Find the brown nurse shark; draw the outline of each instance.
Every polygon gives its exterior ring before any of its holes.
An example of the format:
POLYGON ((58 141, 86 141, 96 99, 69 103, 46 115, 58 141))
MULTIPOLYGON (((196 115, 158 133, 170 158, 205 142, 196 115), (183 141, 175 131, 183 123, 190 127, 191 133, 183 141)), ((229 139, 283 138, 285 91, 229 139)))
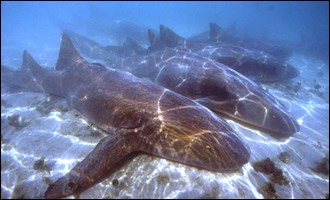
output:
POLYGON ((45 93, 65 97, 69 105, 79 111, 90 121, 98 127, 110 134, 100 141, 90 153, 68 173, 49 186, 45 194, 45 198, 60 198, 80 193, 97 182, 122 159, 132 152, 140 151, 185 164, 214 171, 230 171, 239 169, 249 160, 250 152, 226 121, 218 117, 202 105, 145 79, 138 78, 129 73, 107 68, 99 64, 86 62, 76 51, 68 37, 63 33, 58 63, 54 71, 45 70, 38 65, 27 52, 24 53, 35 80, 45 93))
POLYGON ((167 48, 163 51, 154 53, 147 56, 133 56, 128 58, 118 59, 112 58, 112 67, 116 67, 121 70, 128 71, 139 77, 147 78, 158 84, 178 93, 197 101, 216 113, 226 117, 230 117, 236 121, 241 122, 263 131, 276 138, 288 137, 299 131, 300 127, 296 120, 276 98, 260 86, 234 70, 226 66, 195 54, 167 48))
MULTIPOLYGON (((217 40, 214 40, 199 42, 188 40, 178 35, 174 31, 163 25, 160 25, 160 29, 159 38, 155 37, 151 30, 149 30, 150 47, 149 50, 154 51, 168 47, 187 52, 192 52, 211 59, 217 62, 224 64, 254 81, 262 83, 277 82, 291 79, 296 77, 299 75, 299 71, 291 65, 282 60, 262 51, 260 51, 244 48, 240 46, 222 42, 217 40)), ((213 38, 216 36, 211 36, 209 37, 213 38)))
POLYGON ((240 37, 230 33, 230 32, 226 31, 216 23, 211 22, 209 25, 209 31, 203 32, 194 36, 187 38, 191 41, 202 42, 211 42, 215 43, 218 42, 222 42, 239 46, 249 49, 265 52, 270 55, 271 55, 277 59, 284 61, 289 59, 293 54, 291 49, 283 42, 274 41, 268 40, 270 41, 265 41, 260 39, 248 37, 240 37))
MULTIPOLYGON (((299 131, 299 125, 297 121, 277 99, 260 86, 234 70, 222 64, 193 53, 186 52, 165 47, 162 51, 158 51, 144 55, 133 55, 122 58, 116 54, 109 52, 104 54, 103 60, 107 61, 107 64, 113 68, 117 68, 131 73, 139 77, 147 78, 160 85, 199 102, 216 113, 229 117, 239 122, 243 122, 249 125, 262 130, 276 138, 287 137, 299 131)), ((93 54, 81 47, 85 40, 74 40, 74 42, 81 51, 93 57, 93 54)), ((97 52, 102 51, 102 47, 93 45, 93 49, 97 52)), ((96 59, 102 59, 100 56, 96 59)))

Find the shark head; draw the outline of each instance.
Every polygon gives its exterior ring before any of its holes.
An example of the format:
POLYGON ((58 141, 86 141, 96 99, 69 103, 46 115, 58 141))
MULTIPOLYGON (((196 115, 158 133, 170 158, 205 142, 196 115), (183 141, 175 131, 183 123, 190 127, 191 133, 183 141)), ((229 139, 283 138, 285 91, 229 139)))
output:
POLYGON ((239 59, 231 57, 215 56, 214 59, 218 62, 226 65, 231 67, 238 72, 248 77, 252 80, 256 82, 266 83, 277 82, 292 79, 296 77, 300 74, 298 70, 290 64, 276 59, 270 56, 265 58, 249 57, 244 56, 239 59))
POLYGON ((212 78, 206 79, 202 82, 201 92, 202 90, 204 98, 198 99, 197 101, 215 112, 221 115, 229 117, 261 130, 276 138, 284 138, 289 137, 300 130, 300 126, 296 120, 288 111, 282 103, 269 93, 255 83, 246 78, 242 75, 231 69, 227 69, 225 75, 230 77, 225 81, 221 81, 219 75, 221 72, 217 70, 206 70, 206 74, 212 78))
POLYGON ((249 79, 243 75, 224 65, 191 53, 167 49, 162 55, 164 62, 159 63, 159 67, 162 69, 155 80, 157 83, 195 100, 216 113, 233 119, 255 128, 259 129, 277 138, 289 137, 294 133, 299 131, 299 124, 283 105, 273 96, 259 85, 249 79))

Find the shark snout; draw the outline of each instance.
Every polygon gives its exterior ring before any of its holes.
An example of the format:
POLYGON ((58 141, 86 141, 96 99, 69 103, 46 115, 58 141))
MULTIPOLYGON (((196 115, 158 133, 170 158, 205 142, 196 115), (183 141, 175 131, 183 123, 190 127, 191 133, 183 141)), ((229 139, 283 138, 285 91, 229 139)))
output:
POLYGON ((285 62, 276 61, 272 60, 274 61, 270 61, 268 65, 265 66, 265 75, 263 82, 275 82, 287 80, 292 79, 298 76, 299 76, 300 72, 295 67, 290 64, 285 62))
POLYGON ((264 127, 268 129, 271 136, 278 138, 290 137, 291 136, 295 133, 300 131, 300 126, 296 119, 289 113, 280 110, 270 109, 264 124, 264 127))
POLYGON ((300 73, 298 69, 297 69, 291 65, 290 64, 286 64, 286 70, 285 70, 289 77, 287 78, 294 78, 300 75, 300 73))
POLYGON ((272 101, 267 98, 261 99, 256 97, 252 95, 243 100, 227 101, 218 101, 207 98, 200 99, 196 100, 203 105, 209 108, 214 112, 222 116, 227 118, 231 118, 239 122, 243 122, 246 126, 251 127, 254 129, 260 130, 267 134, 268 134, 275 138, 280 138, 289 137, 300 130, 300 125, 292 115, 285 110, 284 106, 283 106, 273 99, 272 101))

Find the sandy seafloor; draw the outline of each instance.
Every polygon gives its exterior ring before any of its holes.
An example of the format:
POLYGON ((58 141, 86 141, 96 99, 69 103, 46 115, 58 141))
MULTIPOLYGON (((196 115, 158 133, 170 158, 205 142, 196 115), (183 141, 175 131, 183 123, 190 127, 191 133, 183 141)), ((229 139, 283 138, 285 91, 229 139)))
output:
MULTIPOLYGON (((329 70, 329 66, 316 59, 294 54, 289 62, 300 70, 300 76, 285 83, 264 85, 266 89, 281 100, 298 120, 302 130, 289 139, 280 141, 270 137, 259 131, 247 128, 231 120, 227 120, 251 149, 251 157, 249 162, 239 171, 232 173, 218 173, 199 169, 153 156, 142 154, 128 160, 114 173, 110 175, 103 181, 88 189, 80 195, 80 198, 329 198, 329 70), (254 163, 270 158, 270 163, 266 163, 262 170, 255 170, 254 163)), ((27 92, 8 93, 3 85, 1 86, 1 198, 42 198, 48 184, 53 182, 66 173, 87 155, 104 135, 89 125, 77 111, 68 109, 68 105, 64 99, 50 97, 44 94, 27 92)))

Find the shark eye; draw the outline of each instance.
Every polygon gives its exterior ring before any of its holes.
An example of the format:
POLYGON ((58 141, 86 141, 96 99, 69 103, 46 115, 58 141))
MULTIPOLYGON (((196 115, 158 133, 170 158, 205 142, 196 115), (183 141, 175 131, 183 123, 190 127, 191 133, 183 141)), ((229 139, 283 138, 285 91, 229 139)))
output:
POLYGON ((64 188, 64 192, 70 194, 72 194, 77 188, 77 184, 73 182, 70 182, 66 184, 64 188))

